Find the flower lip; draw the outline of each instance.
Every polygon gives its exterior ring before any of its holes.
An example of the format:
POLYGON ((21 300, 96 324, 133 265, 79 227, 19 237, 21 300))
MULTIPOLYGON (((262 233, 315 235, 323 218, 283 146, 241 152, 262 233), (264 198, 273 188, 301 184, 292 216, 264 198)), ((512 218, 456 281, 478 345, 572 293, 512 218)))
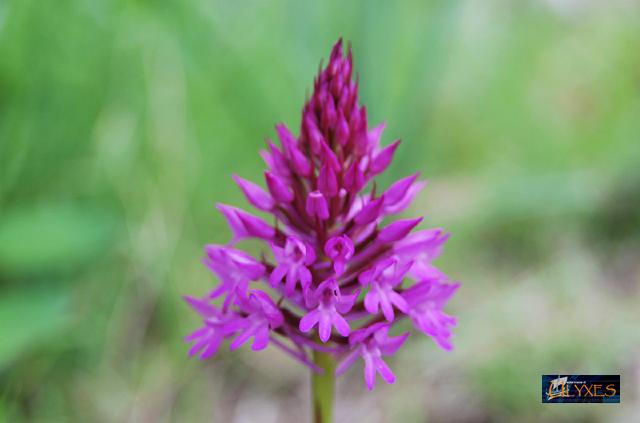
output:
POLYGON ((350 238, 346 235, 339 236, 335 236, 329 239, 326 243, 324 249, 326 256, 334 262, 334 270, 338 276, 343 273, 346 265, 354 255, 355 250, 354 245, 350 238))

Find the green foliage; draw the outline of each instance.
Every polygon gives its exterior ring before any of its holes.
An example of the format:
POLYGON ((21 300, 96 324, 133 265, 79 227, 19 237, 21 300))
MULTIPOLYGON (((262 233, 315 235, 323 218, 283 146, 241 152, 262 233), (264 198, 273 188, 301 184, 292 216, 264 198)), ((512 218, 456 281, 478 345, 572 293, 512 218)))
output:
POLYGON ((46 286, 35 289, 33 287, 17 288, 3 294, 0 298, 0 325, 2 325, 2 341, 0 345, 0 370, 6 366, 21 353, 25 353, 27 349, 45 345, 61 334, 69 322, 70 315, 67 309, 69 300, 67 294, 61 290, 55 290, 46 286))
POLYGON ((49 274, 50 272, 74 269, 96 258, 107 246, 107 241, 113 232, 113 226, 104 212, 79 208, 68 205, 61 205, 40 207, 23 207, 9 210, 0 217, 0 267, 9 274, 49 274))

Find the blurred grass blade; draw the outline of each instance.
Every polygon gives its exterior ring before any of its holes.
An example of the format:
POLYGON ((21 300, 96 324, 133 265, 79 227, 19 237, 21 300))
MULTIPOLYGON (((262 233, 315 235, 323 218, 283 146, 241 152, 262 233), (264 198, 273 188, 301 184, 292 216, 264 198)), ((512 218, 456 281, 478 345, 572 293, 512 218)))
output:
POLYGON ((21 353, 33 346, 47 342, 59 335, 69 321, 69 315, 67 311, 68 297, 61 291, 33 287, 17 290, 0 295, 0 370, 7 365, 21 353))
POLYGON ((103 212, 89 208, 81 208, 69 205, 53 205, 39 208, 16 208, 0 215, 0 272, 12 274, 31 274, 52 271, 70 270, 88 261, 98 255, 109 239, 113 225, 113 220, 103 212))

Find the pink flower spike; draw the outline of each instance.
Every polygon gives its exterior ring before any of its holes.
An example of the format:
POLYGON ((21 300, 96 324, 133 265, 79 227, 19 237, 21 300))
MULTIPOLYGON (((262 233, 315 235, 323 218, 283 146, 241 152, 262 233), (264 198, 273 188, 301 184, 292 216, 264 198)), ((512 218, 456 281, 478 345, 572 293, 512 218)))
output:
POLYGON ((240 187, 248 201, 255 207, 261 210, 268 211, 272 209, 274 205, 273 198, 258 185, 252 182, 235 175, 234 174, 233 178, 237 185, 240 187))
POLYGON ((275 125, 279 145, 267 139, 262 156, 266 164, 263 184, 253 182, 236 175, 232 177, 252 207, 267 213, 269 218, 225 204, 217 204, 233 233, 227 245, 206 245, 203 263, 214 274, 216 281, 203 297, 184 297, 202 322, 185 340, 190 343, 189 354, 203 359, 213 356, 225 342, 232 351, 248 343, 253 350, 261 350, 272 344, 315 372, 323 373, 314 351, 326 353, 339 360, 336 373, 340 374, 359 358, 363 360, 366 387, 373 390, 378 373, 387 383, 395 382, 395 376, 382 357, 396 353, 409 335, 389 336, 407 318, 416 330, 429 336, 443 349, 452 349, 452 331, 457 319, 442 311, 458 287, 433 264, 449 235, 440 229, 416 229, 422 218, 398 220, 392 216, 408 208, 425 184, 416 173, 391 182, 386 190, 378 190, 380 183, 376 176, 389 168, 400 141, 384 146, 381 142, 385 125, 370 126, 367 108, 359 99, 359 78, 354 70, 351 46, 346 52, 340 39, 333 47, 328 64, 319 70, 301 110, 299 133, 295 133, 283 123, 275 125), (237 248, 247 239, 253 256, 237 248))
POLYGON ((311 217, 317 216, 321 220, 327 220, 329 217, 329 212, 327 202, 325 198, 321 192, 317 191, 314 191, 309 193, 306 204, 306 210, 307 214, 311 217))

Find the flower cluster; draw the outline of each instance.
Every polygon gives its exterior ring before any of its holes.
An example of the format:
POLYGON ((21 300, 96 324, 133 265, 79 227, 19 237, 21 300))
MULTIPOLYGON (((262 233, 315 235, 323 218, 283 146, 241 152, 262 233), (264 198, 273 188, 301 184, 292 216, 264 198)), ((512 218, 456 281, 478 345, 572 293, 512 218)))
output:
POLYGON ((442 310, 459 286, 432 265, 448 237, 441 229, 414 230, 423 218, 400 219, 386 223, 386 218, 404 211, 425 184, 414 174, 401 179, 380 193, 373 178, 388 169, 400 141, 382 147, 380 142, 385 124, 369 128, 366 109, 358 100, 358 79, 353 77, 352 49, 345 55, 340 41, 333 47, 328 64, 315 79, 313 95, 303 107, 299 137, 282 124, 276 126, 280 147, 270 141, 262 155, 268 168, 264 173, 266 188, 235 175, 235 181, 253 207, 272 216, 273 224, 241 209, 223 204, 217 205, 234 234, 229 245, 207 245, 204 263, 220 280, 219 286, 202 298, 185 297, 187 301, 202 318, 202 326, 185 339, 193 344, 189 353, 205 359, 216 353, 223 342, 229 338, 232 351, 250 340, 253 350, 261 350, 271 343, 317 371, 321 370, 308 358, 312 350, 331 352, 340 362, 336 373, 343 373, 359 356, 364 360, 365 380, 368 389, 374 388, 376 372, 389 384, 396 379, 381 356, 392 354, 400 348, 410 333, 389 337, 390 327, 405 317, 446 351, 452 348, 451 338, 456 319, 442 310), (235 247, 238 241, 247 238, 262 239, 266 248, 259 260, 235 247))

